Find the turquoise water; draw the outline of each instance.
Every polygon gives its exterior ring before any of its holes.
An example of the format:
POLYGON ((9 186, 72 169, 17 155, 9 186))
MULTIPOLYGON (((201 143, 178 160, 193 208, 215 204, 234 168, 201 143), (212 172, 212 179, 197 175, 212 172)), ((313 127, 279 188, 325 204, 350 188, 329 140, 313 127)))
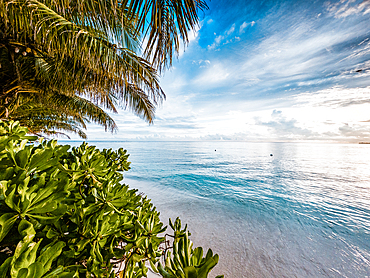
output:
POLYGON ((220 255, 220 262, 212 273, 213 277, 221 273, 229 277, 370 277, 370 145, 281 143, 213 142, 90 142, 99 147, 126 148, 131 155, 132 169, 125 174, 127 183, 148 195, 162 214, 163 220, 180 216, 183 222, 188 224, 192 234, 191 238, 196 246, 211 248, 220 255))

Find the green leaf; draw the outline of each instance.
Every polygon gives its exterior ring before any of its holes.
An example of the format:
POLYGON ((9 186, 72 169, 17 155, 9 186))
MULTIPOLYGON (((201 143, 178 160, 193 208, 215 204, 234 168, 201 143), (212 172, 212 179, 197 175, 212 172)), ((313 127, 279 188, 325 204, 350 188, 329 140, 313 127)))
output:
POLYGON ((104 259, 100 251, 100 248, 98 243, 97 242, 96 240, 93 245, 93 252, 94 252, 97 259, 100 263, 103 263, 104 259))
POLYGON ((0 218, 0 242, 1 242, 11 229, 17 219, 18 215, 15 213, 4 213, 0 218))
POLYGON ((8 277, 9 275, 8 276, 8 271, 10 267, 12 261, 12 257, 10 257, 6 259, 0 267, 0 277, 8 277))
POLYGON ((11 189, 10 193, 5 197, 5 201, 6 205, 13 210, 17 211, 19 214, 20 210, 19 207, 14 202, 14 196, 16 189, 14 184, 12 191, 11 189))
POLYGON ((16 163, 17 161, 17 166, 24 169, 26 167, 30 153, 30 149, 28 148, 23 150, 22 150, 17 153, 15 157, 16 163))
POLYGON ((153 262, 151 261, 153 260, 149 260, 151 269, 156 273, 158 273, 159 272, 157 268, 153 262))
POLYGON ((38 172, 43 171, 47 169, 56 165, 58 161, 57 159, 50 160, 54 152, 50 149, 45 149, 33 155, 28 166, 28 171, 31 172, 38 172))
POLYGON ((55 201, 47 201, 49 202, 42 203, 37 205, 33 207, 26 212, 29 214, 40 214, 50 212, 52 212, 58 208, 58 203, 55 201))
POLYGON ((31 242, 33 239, 36 233, 34 228, 32 224, 26 220, 22 219, 18 226, 18 229, 19 233, 23 239, 24 242, 31 242))
POLYGON ((78 242, 76 245, 77 249, 76 251, 78 252, 82 252, 86 246, 86 245, 90 243, 92 241, 89 239, 85 238, 79 241, 78 242))
POLYGON ((198 278, 198 276, 196 268, 193 266, 189 266, 184 268, 185 277, 188 278, 198 278))
POLYGON ((203 251, 202 247, 198 247, 193 250, 192 258, 191 256, 192 265, 197 266, 201 263, 203 255, 203 251))
POLYGON ((66 243, 61 241, 58 242, 54 244, 50 244, 47 246, 43 248, 43 250, 37 260, 42 266, 43 268, 43 272, 42 274, 46 273, 50 268, 53 261, 61 254, 62 250, 66 245, 66 243))
POLYGON ((0 164, 2 164, 4 162, 6 168, 5 171, 1 171, 0 174, 0 180, 5 180, 3 181, 7 180, 11 179, 11 178, 14 174, 14 167, 10 167, 9 162, 5 160, 0 160, 0 164))
POLYGON ((177 278, 177 277, 171 274, 165 270, 161 264, 162 263, 158 263, 158 270, 160 274, 161 274, 163 278, 177 278))
POLYGON ((29 266, 26 268, 22 268, 19 272, 17 278, 38 278, 42 277, 43 273, 44 273, 44 269, 40 263, 36 262, 34 263, 33 263, 29 266))
POLYGON ((27 243, 26 241, 18 243, 11 264, 11 272, 10 272, 12 277, 17 277, 17 274, 23 269, 27 269, 31 266, 30 265, 34 263, 36 258, 36 253, 41 241, 37 243, 33 242, 27 243))
POLYGON ((41 188, 38 192, 37 197, 34 198, 32 202, 34 204, 32 204, 33 206, 40 202, 42 206, 45 202, 45 199, 52 195, 54 193, 55 193, 56 188, 51 184, 53 183, 49 183, 47 184, 46 184, 45 188, 41 188))
MULTIPOLYGON (((59 274, 63 273, 64 267, 62 266, 60 266, 58 267, 48 274, 43 277, 44 278, 53 278, 58 277, 58 278, 60 277, 59 274)), ((70 277, 72 278, 73 276, 73 275, 72 273, 70 277)))
POLYGON ((49 224, 55 222, 55 220, 58 220, 61 216, 58 215, 54 216, 48 216, 36 215, 32 214, 34 215, 29 214, 28 216, 33 218, 37 220, 41 220, 45 222, 45 224, 49 224))
POLYGON ((59 232, 56 231, 52 228, 50 228, 46 234, 46 236, 48 239, 52 239, 60 235, 59 232))
POLYGON ((218 263, 219 257, 217 254, 212 257, 207 259, 203 265, 202 265, 198 271, 198 278, 207 278, 208 274, 214 266, 218 263))

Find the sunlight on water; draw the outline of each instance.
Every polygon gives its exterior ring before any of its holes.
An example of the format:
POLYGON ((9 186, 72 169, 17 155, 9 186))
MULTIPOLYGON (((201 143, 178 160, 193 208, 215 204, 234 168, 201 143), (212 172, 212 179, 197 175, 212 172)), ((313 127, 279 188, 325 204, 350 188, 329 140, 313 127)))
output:
POLYGON ((162 214, 162 221, 179 216, 189 225, 194 243, 212 249, 220 255, 220 262, 212 272, 213 277, 221 273, 229 277, 370 277, 370 145, 360 145, 281 143, 207 142, 122 142, 109 143, 91 142, 101 148, 109 146, 114 148, 123 147, 131 153, 132 168, 126 175, 126 182, 148 195, 162 214))

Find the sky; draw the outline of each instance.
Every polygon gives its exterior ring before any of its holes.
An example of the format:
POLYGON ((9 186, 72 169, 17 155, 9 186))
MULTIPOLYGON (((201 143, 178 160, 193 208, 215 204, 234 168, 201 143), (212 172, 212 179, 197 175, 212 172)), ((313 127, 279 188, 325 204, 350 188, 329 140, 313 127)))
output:
POLYGON ((162 74, 160 81, 168 99, 157 108, 154 124, 150 125, 130 112, 121 109, 118 114, 111 114, 120 129, 115 134, 105 133, 103 128, 96 125, 89 125, 87 133, 89 140, 228 140, 259 142, 312 142, 356 143, 370 140, 370 0, 288 1, 211 0, 207 2, 210 9, 200 12, 200 27, 190 34, 190 41, 187 47, 181 50, 171 69, 162 74))

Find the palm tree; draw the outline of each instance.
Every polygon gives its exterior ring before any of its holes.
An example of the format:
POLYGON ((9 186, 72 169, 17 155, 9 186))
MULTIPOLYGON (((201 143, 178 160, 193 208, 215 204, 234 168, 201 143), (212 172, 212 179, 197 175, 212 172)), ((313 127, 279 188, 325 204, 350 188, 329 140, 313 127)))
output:
POLYGON ((155 107, 166 97, 159 84, 158 73, 171 65, 174 54, 178 53, 181 41, 188 43, 188 32, 198 24, 198 10, 208 8, 203 0, 78 0, 0 0, 0 119, 18 119, 35 133, 41 132, 50 134, 64 130, 75 132, 84 137, 85 122, 91 121, 102 125, 108 130, 113 131, 117 128, 113 120, 106 111, 117 112, 117 104, 128 108, 151 124, 154 118, 155 107))

